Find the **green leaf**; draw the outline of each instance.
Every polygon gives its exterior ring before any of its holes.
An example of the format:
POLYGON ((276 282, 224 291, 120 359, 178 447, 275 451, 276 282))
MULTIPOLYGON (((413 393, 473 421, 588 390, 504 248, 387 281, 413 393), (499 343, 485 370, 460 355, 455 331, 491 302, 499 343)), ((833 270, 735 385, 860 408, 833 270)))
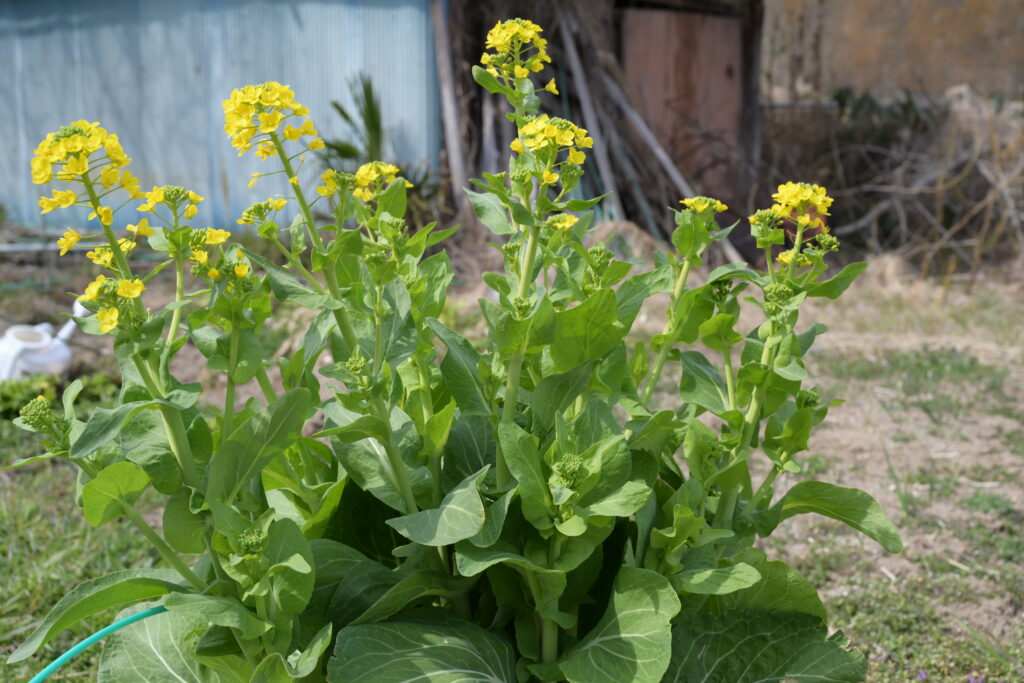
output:
POLYGON ((624 566, 619 571, 608 606, 600 622, 558 662, 561 670, 571 683, 620 683, 627 681, 638 683, 658 683, 669 664, 671 638, 670 621, 680 610, 680 601, 664 576, 652 571, 624 566))
POLYGON ((158 401, 132 401, 111 409, 97 408, 90 417, 80 435, 71 443, 70 457, 77 459, 90 455, 114 439, 127 421, 139 411, 159 405, 158 401))
POLYGON ((330 308, 329 304, 331 300, 328 296, 321 294, 304 284, 293 274, 250 250, 243 250, 248 258, 261 267, 267 274, 269 283, 275 297, 282 302, 292 302, 307 308, 315 310, 330 308))
POLYGON ((729 566, 711 569, 699 569, 685 571, 669 577, 670 582, 675 590, 682 593, 689 593, 707 595, 725 595, 752 586, 762 579, 761 575, 754 567, 741 562, 729 566))
POLYGON ((265 418, 261 415, 249 421, 254 424, 251 431, 247 430, 248 423, 234 433, 218 450, 211 459, 207 473, 206 498, 219 500, 229 505, 253 477, 257 476, 266 464, 298 439, 309 413, 310 393, 304 388, 296 388, 281 396, 268 407, 265 418))
POLYGON ((541 467, 541 462, 536 439, 510 420, 502 420, 498 427, 498 439, 510 471, 517 480, 524 517, 535 527, 542 530, 551 528, 555 511, 545 475, 541 467))
POLYGON ((489 72, 485 69, 475 64, 471 71, 474 79, 479 85, 489 92, 495 94, 509 92, 508 88, 502 86, 498 80, 489 72))
MULTIPOLYGON (((143 619, 120 630, 105 639, 100 661, 99 681, 107 683, 119 683, 123 681, 173 681, 177 683, 210 683, 214 679, 197 661, 195 647, 199 636, 207 627, 206 620, 193 616, 164 612, 143 619)), ((139 610, 131 609, 117 615, 122 618, 139 610)))
POLYGON ((263 363, 264 353, 259 340, 254 330, 250 328, 243 328, 238 331, 238 348, 235 366, 232 370, 231 377, 233 381, 239 384, 247 383, 255 377, 263 363))
POLYGON ((115 572, 80 584, 62 598, 35 629, 8 658, 7 663, 12 664, 27 659, 54 637, 84 619, 109 608, 162 596, 183 589, 178 583, 180 577, 176 571, 169 569, 133 569, 115 572))
POLYGON ((824 621, 827 619, 827 612, 814 586, 785 563, 781 561, 768 561, 764 551, 756 548, 750 548, 724 562, 733 563, 743 562, 755 568, 762 576, 761 580, 748 588, 725 595, 712 596, 705 605, 705 610, 719 616, 729 611, 752 607, 773 610, 799 612, 815 616, 824 621))
POLYGON ((118 434, 121 449, 127 459, 136 464, 144 470, 158 491, 165 494, 172 494, 181 488, 181 470, 174 455, 169 446, 161 418, 153 411, 141 411, 125 423, 118 434))
POLYGON ((599 359, 621 341, 628 329, 618 321, 618 310, 615 293, 609 289, 601 289, 575 308, 555 313, 555 331, 553 343, 549 346, 555 372, 565 372, 588 360, 599 359))
POLYGON ((500 235, 509 235, 515 232, 508 216, 508 211, 498 196, 489 192, 477 193, 466 189, 465 191, 469 199, 474 212, 479 220, 495 234, 500 235))
POLYGON ((451 599, 469 590, 477 581, 473 578, 453 576, 428 570, 420 570, 406 576, 389 589, 358 617, 349 623, 353 625, 382 621, 400 612, 414 601, 426 596, 438 596, 451 599))
POLYGON ((836 300, 867 267, 867 262, 857 262, 848 265, 841 270, 838 274, 828 280, 810 286, 807 290, 807 297, 823 297, 836 300))
POLYGON ((388 213, 393 217, 400 218, 404 216, 406 212, 407 198, 406 200, 407 193, 404 178, 398 178, 389 184, 385 190, 377 197, 379 211, 388 213))
POLYGON ((272 624, 260 619, 235 598, 222 597, 189 593, 175 593, 166 597, 163 604, 170 612, 201 620, 206 623, 237 629, 242 637, 249 640, 258 638, 272 628, 272 624))
POLYGON ((556 415, 564 410, 585 390, 589 387, 591 377, 597 364, 597 360, 592 360, 581 364, 566 372, 546 377, 539 382, 532 393, 530 404, 534 414, 535 428, 541 432, 549 430, 554 426, 556 415))
POLYGON ((681 355, 682 376, 680 382, 680 398, 688 403, 692 403, 717 415, 724 413, 727 409, 727 391, 726 384, 717 370, 699 351, 685 351, 681 355))
POLYGON ((657 293, 671 292, 675 281, 675 274, 671 266, 665 265, 629 278, 622 283, 616 291, 617 307, 617 315, 620 322, 627 327, 631 326, 646 299, 657 293))
POLYGON ((123 515, 125 505, 130 505, 145 491, 151 480, 140 467, 128 461, 120 461, 100 471, 97 476, 86 484, 82 490, 82 502, 83 514, 87 522, 93 526, 97 526, 123 515))
POLYGON ((471 537, 478 533, 482 527, 485 519, 485 511, 478 489, 480 480, 484 477, 489 467, 484 468, 466 479, 448 493, 438 508, 418 512, 400 517, 387 520, 387 524, 409 539, 422 545, 433 546, 446 546, 471 537))
POLYGON ((872 538, 890 552, 897 553, 904 549, 899 533, 891 521, 871 495, 859 489, 840 487, 826 482, 804 481, 793 486, 771 509, 764 524, 758 522, 758 533, 762 536, 769 534, 782 521, 798 514, 817 513, 840 521, 872 538))
POLYGON ((760 683, 790 681, 801 683, 853 683, 866 680, 867 662, 861 653, 848 647, 848 640, 839 632, 829 637, 824 622, 819 618, 802 613, 747 609, 730 612, 720 618, 705 614, 689 614, 672 628, 672 660, 664 680, 668 683, 696 683, 708 681, 727 681, 731 683, 760 683))
POLYGON ((428 319, 427 323, 446 347, 448 352, 441 364, 441 372, 446 385, 457 403, 463 415, 490 415, 490 406, 480 383, 478 366, 480 362, 479 355, 468 341, 460 335, 435 319, 428 319))
POLYGON ((436 683, 516 683, 516 655, 511 645, 501 638, 471 623, 453 618, 440 611, 409 615, 399 621, 345 627, 339 632, 334 656, 328 664, 327 680, 331 683, 405 683, 413 681, 436 683))
POLYGON ((202 517, 193 513, 189 504, 193 489, 186 487, 180 489, 169 498, 165 506, 163 514, 163 532, 166 540, 177 552, 190 553, 201 553, 205 548, 204 539, 205 523, 202 517))
POLYGON ((710 318, 701 324, 699 328, 699 334, 702 342, 711 350, 726 351, 744 338, 734 330, 733 326, 737 319, 735 315, 720 313, 710 318))

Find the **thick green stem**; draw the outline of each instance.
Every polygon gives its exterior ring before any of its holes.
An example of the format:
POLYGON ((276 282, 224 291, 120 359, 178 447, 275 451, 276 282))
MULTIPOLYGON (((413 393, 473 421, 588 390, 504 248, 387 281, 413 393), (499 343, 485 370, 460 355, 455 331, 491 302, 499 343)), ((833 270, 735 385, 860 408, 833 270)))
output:
MULTIPOLYGON (((502 420, 512 420, 515 416, 518 399, 522 366, 525 356, 525 350, 520 349, 513 354, 509 362, 502 414, 502 420)), ((519 279, 516 296, 521 297, 525 296, 532 281, 531 277, 537 252, 539 238, 537 226, 530 226, 528 230, 526 253, 520 263, 519 279)), ((499 441, 496 450, 496 483, 499 490, 505 491, 511 485, 511 474, 506 463, 501 446, 499 441)))
POLYGON ((285 247, 276 236, 272 236, 271 241, 293 267, 301 273, 306 279, 309 284, 320 294, 324 294, 326 291, 318 280, 302 263, 298 256, 285 247))
MULTIPOLYGON (((544 619, 542 623, 541 642, 542 663, 554 663, 558 661, 559 655, 558 647, 560 630, 558 625, 554 620, 544 619)), ((554 568, 560 554, 563 540, 561 534, 556 531, 549 541, 548 552, 548 567, 554 568)))
POLYGON ((176 288, 175 293, 175 302, 176 306, 172 313, 170 325, 166 339, 166 342, 169 346, 176 338, 180 323, 182 310, 181 303, 184 297, 184 266, 182 257, 180 255, 175 257, 176 288))
POLYGON ((743 509, 743 513, 753 510, 766 494, 770 491, 773 484, 778 475, 781 471, 781 466, 775 465, 769 473, 743 509))
POLYGON ((269 379, 265 366, 261 363, 256 376, 259 385, 266 401, 270 403, 278 398, 275 390, 269 379))
POLYGON ((662 334, 663 341, 656 356, 655 361, 650 371, 645 378, 645 384, 641 398, 641 402, 646 405, 653 394, 664 367, 668 354, 675 342, 675 336, 678 326, 678 322, 675 318, 675 309, 678 301, 684 290, 692 266, 687 259, 683 264, 678 275, 666 315, 666 321, 662 334))
POLYGON ((237 360, 239 340, 237 328, 232 321, 232 329, 230 334, 228 368, 226 375, 227 385, 226 384, 222 429, 222 437, 225 441, 230 436, 233 428, 233 423, 235 399, 235 383, 232 378, 237 360))
POLYGON ((787 278, 792 279, 799 259, 799 251, 801 247, 804 230, 804 226, 802 224, 798 224, 797 231, 794 242, 794 246, 792 252, 792 257, 787 268, 787 278))
MULTIPOLYGON (((323 241, 316 228, 310 207, 300 185, 296 182, 292 186, 307 228, 307 232, 315 248, 323 254, 326 250, 323 241)), ((332 311, 347 346, 352 352, 357 346, 357 339, 346 311, 342 308, 336 308, 332 311)), ((296 177, 293 167, 280 138, 274 132, 270 136, 289 181, 296 177)), ((325 280, 331 297, 340 301, 341 295, 333 265, 329 265, 324 271, 325 280)))
POLYGON ((728 402, 730 411, 737 409, 736 400, 735 381, 731 358, 731 349, 727 348, 723 350, 723 363, 727 389, 728 402))
MULTIPOLYGON (((186 430, 179 411, 172 406, 162 404, 158 407, 170 448, 177 461, 186 484, 194 488, 199 488, 201 482, 198 470, 194 461, 186 430)), ((135 356, 134 361, 145 386, 154 399, 164 399, 164 394, 152 369, 142 358, 135 356)))
POLYGON ((134 524, 153 545, 160 555, 187 581, 198 591, 203 592, 207 585, 192 571, 169 545, 156 532, 145 520, 132 505, 121 501, 121 506, 125 516, 134 524))
POLYGON ((375 331, 374 346, 374 351, 371 376, 376 382, 379 378, 378 376, 384 363, 383 352, 383 286, 377 286, 374 308, 374 327, 375 331))

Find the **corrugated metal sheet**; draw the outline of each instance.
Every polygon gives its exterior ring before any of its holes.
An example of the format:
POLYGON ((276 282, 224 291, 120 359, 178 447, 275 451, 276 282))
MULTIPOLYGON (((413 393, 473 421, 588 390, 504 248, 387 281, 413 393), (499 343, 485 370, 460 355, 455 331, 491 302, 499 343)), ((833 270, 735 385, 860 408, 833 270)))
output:
MULTIPOLYGON (((42 223, 60 227, 76 221, 66 210, 39 217, 37 202, 42 187, 31 184, 29 163, 33 149, 44 135, 75 119, 97 120, 119 137, 143 186, 180 184, 207 197, 195 222, 228 226, 251 203, 285 190, 278 176, 261 180, 253 191, 246 188, 250 172, 272 170, 273 160, 262 162, 250 154, 239 158, 224 135, 221 103, 235 86, 272 80, 291 85, 325 138, 341 137, 347 129, 330 105, 332 99, 350 104, 349 83, 359 72, 369 73, 379 94, 392 153, 400 161, 435 164, 442 139, 428 0, 109 0, 75 3, 64 0, 0 1, 0 202, 15 219, 30 225, 42 223)), ((302 174, 311 178, 322 170, 318 160, 307 156, 302 174)))

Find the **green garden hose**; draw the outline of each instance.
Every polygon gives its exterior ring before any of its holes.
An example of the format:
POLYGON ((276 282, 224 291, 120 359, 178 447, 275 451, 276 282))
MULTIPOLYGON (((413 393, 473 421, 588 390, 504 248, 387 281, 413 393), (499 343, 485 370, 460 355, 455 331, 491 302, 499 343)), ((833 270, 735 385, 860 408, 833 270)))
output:
POLYGON ((29 681, 29 683, 40 683, 48 678, 54 673, 82 652, 103 638, 131 624, 143 619, 166 611, 165 607, 159 606, 136 613, 122 619, 110 625, 81 641, 65 652, 29 681))

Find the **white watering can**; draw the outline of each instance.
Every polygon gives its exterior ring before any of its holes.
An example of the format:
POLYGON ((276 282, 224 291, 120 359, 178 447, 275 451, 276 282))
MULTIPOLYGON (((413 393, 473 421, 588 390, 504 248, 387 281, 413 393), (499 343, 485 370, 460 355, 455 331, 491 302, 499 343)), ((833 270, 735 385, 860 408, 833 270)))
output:
MULTIPOLYGON (((53 327, 48 322, 33 326, 27 325, 12 325, 0 340, 0 380, 7 380, 33 374, 64 375, 69 370, 71 362, 71 352, 66 342, 70 339, 77 325, 74 320, 69 320, 54 336, 53 327)), ((79 303, 75 301, 74 312, 75 317, 82 317, 90 313, 79 303)))

